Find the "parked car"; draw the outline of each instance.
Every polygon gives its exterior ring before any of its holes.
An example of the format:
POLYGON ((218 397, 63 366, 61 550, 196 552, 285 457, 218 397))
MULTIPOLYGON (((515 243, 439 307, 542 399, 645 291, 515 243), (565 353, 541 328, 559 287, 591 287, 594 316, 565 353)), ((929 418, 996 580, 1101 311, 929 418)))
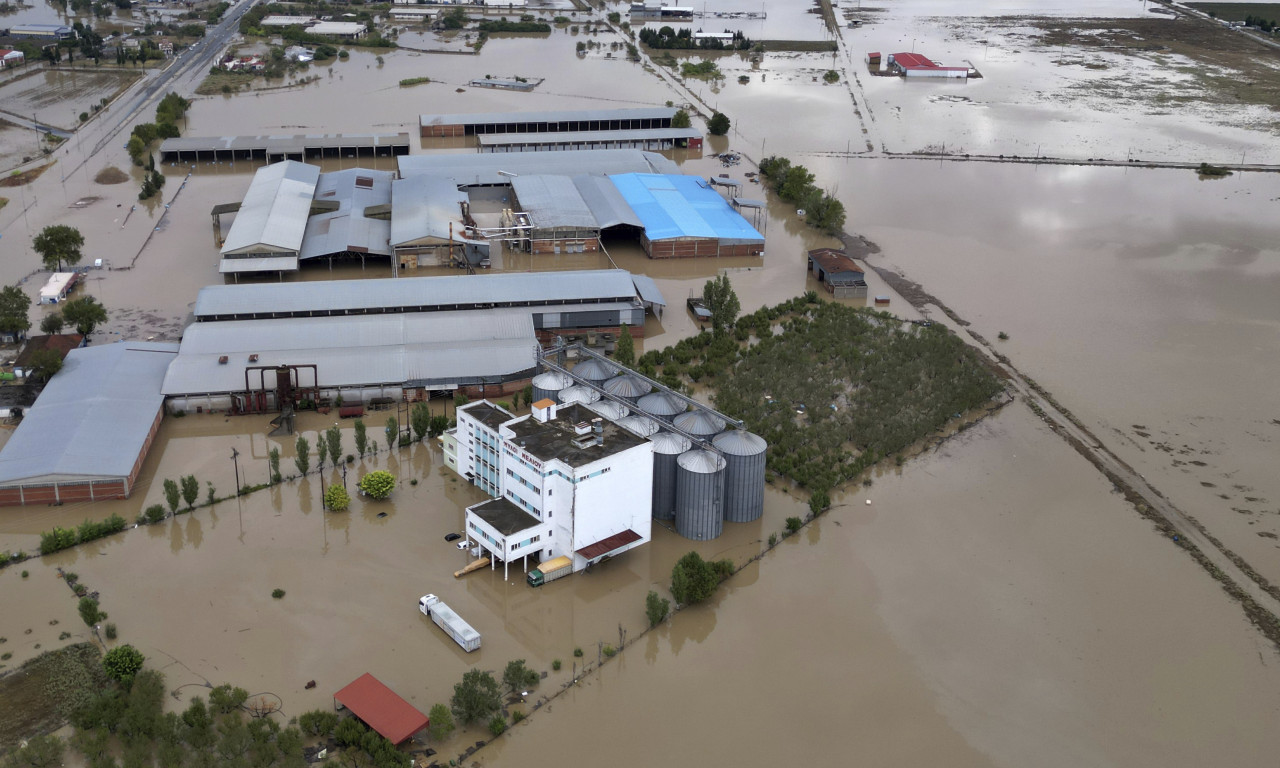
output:
POLYGON ((453 542, 463 537, 458 533, 454 532, 446 535, 444 540, 447 542, 453 542))
POLYGON ((476 546, 475 543, 470 540, 465 539, 456 543, 456 547, 460 550, 465 550, 470 549, 476 546))

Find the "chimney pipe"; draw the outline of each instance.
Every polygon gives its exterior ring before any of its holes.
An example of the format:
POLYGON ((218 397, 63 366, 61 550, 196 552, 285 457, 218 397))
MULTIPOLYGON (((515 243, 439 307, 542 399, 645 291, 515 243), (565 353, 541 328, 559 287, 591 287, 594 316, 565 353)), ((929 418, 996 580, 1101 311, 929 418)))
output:
POLYGON ((603 418, 597 417, 592 420, 592 422, 596 445, 603 445, 603 418))

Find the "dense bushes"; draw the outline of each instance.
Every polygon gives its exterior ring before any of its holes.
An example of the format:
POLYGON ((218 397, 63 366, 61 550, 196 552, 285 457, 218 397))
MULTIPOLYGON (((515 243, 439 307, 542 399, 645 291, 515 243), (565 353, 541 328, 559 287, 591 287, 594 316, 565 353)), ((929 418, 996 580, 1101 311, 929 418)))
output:
POLYGON ((100 522, 86 520, 75 530, 56 527, 51 531, 42 533, 40 551, 42 555, 53 553, 73 546, 104 537, 123 530, 125 526, 125 520, 118 515, 114 514, 100 522))
POLYGON ((843 204, 833 196, 820 190, 814 183, 814 175, 803 166, 794 166, 785 158, 771 156, 759 162, 760 173, 768 181, 770 186, 783 200, 794 204, 805 211, 806 221, 809 225, 830 233, 837 233, 842 230, 845 220, 845 212, 843 204))
POLYGON ((695 551, 691 551, 681 558, 672 569, 671 592, 679 604, 687 605, 705 600, 713 594, 718 585, 734 573, 732 560, 706 561, 695 551))
POLYGON ((505 19, 481 21, 477 26, 479 31, 488 33, 501 32, 532 33, 548 33, 552 31, 550 25, 544 22, 528 21, 509 22, 505 19))
POLYGON ((695 40, 689 27, 682 27, 678 32, 669 26, 664 26, 656 31, 650 28, 642 28, 638 34, 640 42, 652 49, 670 49, 681 50, 692 49, 715 50, 744 50, 751 47, 751 41, 746 38, 741 31, 733 32, 733 39, 727 43, 718 39, 695 40))

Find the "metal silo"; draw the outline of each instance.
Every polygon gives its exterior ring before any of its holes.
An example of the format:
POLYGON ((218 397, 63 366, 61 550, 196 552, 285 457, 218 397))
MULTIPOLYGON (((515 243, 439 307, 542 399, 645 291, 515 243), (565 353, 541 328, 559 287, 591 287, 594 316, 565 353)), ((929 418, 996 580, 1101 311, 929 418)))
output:
POLYGON ((675 518, 677 475, 677 457, 691 449, 691 443, 687 438, 672 432, 661 431, 649 437, 653 444, 654 462, 653 478, 652 513, 655 519, 670 520, 675 518))
POLYGON ((700 541, 717 538, 723 530, 723 500, 725 488, 725 460, 715 453, 700 448, 682 453, 677 459, 676 503, 675 516, 676 529, 679 534, 690 539, 700 541))
POLYGON ((653 388, 648 382, 637 376, 629 374, 623 374, 607 380, 602 385, 604 390, 613 395, 624 399, 631 403, 635 403, 641 397, 651 392, 653 388))
POLYGON ((561 405, 570 405, 575 403, 590 404, 599 400, 601 396, 597 392, 583 385, 574 385, 563 390, 559 393, 561 405))
POLYGON ((615 423, 640 437, 647 437, 653 434, 659 430, 659 424, 653 420, 642 415, 634 414, 619 420, 615 423))
POLYGON ((673 417, 684 412, 687 408, 686 402, 680 398, 664 392, 653 392, 639 398, 636 404, 638 409, 652 416, 658 417, 668 421, 673 417))
POLYGON ((629 415, 629 409, 615 402, 601 399, 597 402, 589 403, 586 407, 590 410, 611 421, 615 422, 629 415))
POLYGON ((561 391, 572 386, 573 382, 568 376, 556 371, 547 371, 532 378, 533 394, 533 403, 545 399, 550 399, 558 403, 561 391))
POLYGON ((765 478, 767 442, 762 438, 744 430, 730 430, 715 436, 712 444, 725 455, 726 465, 724 520, 730 522, 748 522, 756 520, 762 516, 765 478))
POLYGON ((579 362, 571 369, 571 373, 580 379, 598 384, 616 375, 620 370, 618 365, 594 358, 588 358, 579 362))
POLYGON ((727 423, 722 419, 706 411, 696 410, 694 411, 680 414, 673 419, 674 426, 689 434, 701 437, 709 437, 723 431, 727 423))

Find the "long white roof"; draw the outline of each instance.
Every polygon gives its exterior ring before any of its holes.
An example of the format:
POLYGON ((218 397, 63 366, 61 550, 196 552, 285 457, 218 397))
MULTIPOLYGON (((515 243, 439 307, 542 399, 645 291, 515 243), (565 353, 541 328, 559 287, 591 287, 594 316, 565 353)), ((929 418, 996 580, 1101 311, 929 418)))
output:
POLYGON ((244 391, 246 366, 316 365, 319 386, 338 387, 470 382, 486 378, 500 378, 535 368, 537 344, 531 314, 526 308, 480 312, 433 312, 194 323, 186 329, 180 351, 164 378, 163 393, 173 396, 244 391))
POLYGON ((263 167, 257 171, 237 213, 222 249, 222 254, 256 252, 296 252, 300 250, 320 172, 318 166, 292 161, 285 161, 263 167))
POLYGON ((32 483, 121 478, 128 477, 164 404, 160 389, 166 370, 179 351, 176 343, 120 342, 71 350, 62 369, 49 382, 0 453, 0 484, 32 483))

